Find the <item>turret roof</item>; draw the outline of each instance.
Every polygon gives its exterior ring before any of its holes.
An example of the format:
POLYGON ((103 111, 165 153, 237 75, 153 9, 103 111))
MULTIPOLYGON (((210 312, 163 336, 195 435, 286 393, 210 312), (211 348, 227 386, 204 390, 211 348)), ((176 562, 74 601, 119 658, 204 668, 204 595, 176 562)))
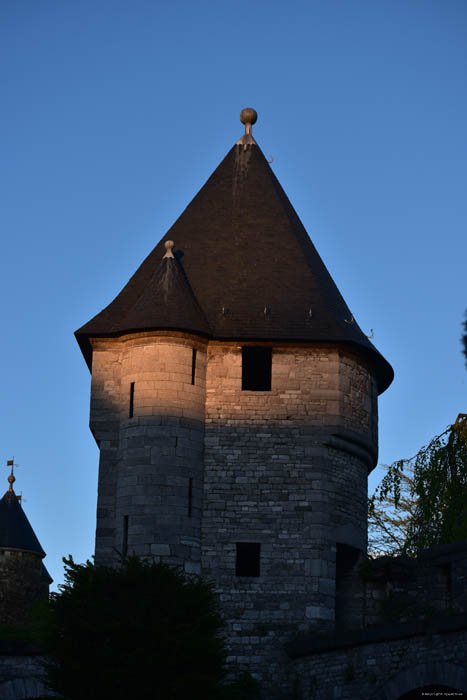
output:
POLYGON ((40 577, 48 584, 52 584, 53 580, 43 562, 41 564, 40 577))
POLYGON ((170 329, 188 331, 222 340, 315 342, 345 344, 366 357, 374 369, 380 393, 385 390, 393 379, 393 370, 358 326, 265 157, 252 137, 250 124, 247 135, 234 146, 162 240, 156 246, 114 300, 102 311, 75 333, 89 367, 93 359, 89 337, 114 336, 133 331, 170 329), (164 258, 164 242, 168 238, 175 242, 174 259, 164 258))
POLYGON ((7 549, 24 550, 38 553, 44 557, 45 553, 41 546, 27 517, 16 496, 14 490, 10 487, 0 501, 0 548, 7 549))

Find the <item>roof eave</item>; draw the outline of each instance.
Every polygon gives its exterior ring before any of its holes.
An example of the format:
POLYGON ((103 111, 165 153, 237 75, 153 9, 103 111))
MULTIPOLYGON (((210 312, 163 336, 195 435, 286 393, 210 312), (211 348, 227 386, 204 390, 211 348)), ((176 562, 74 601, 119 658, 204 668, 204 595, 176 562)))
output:
POLYGON ((40 550, 36 549, 31 549, 22 547, 18 547, 2 544, 0 544, 0 550, 4 550, 20 552, 32 554, 39 555, 42 559, 46 557, 46 554, 42 548, 40 550))
POLYGON ((119 338, 123 336, 139 333, 163 331, 168 332, 172 331, 175 333, 186 333, 198 336, 207 339, 212 338, 212 334, 202 331, 193 329, 188 327, 184 328, 180 327, 160 326, 151 326, 153 327, 131 328, 119 331, 104 333, 83 333, 79 330, 74 333, 76 339, 79 345, 84 358, 89 369, 92 373, 92 356, 93 350, 90 341, 91 338, 119 338))
POLYGON ((390 385, 394 378, 394 370, 387 360, 375 349, 367 348, 354 341, 336 341, 336 339, 325 339, 315 340, 308 338, 274 338, 263 336, 243 336, 222 337, 187 328, 157 327, 133 329, 111 333, 84 334, 76 330, 75 335, 89 369, 92 373, 92 347, 89 338, 117 338, 129 334, 145 332, 170 331, 188 333, 219 342, 260 342, 269 343, 273 345, 279 343, 317 344, 321 345, 330 344, 339 346, 348 347, 368 361, 374 372, 378 390, 378 395, 382 394, 390 385))

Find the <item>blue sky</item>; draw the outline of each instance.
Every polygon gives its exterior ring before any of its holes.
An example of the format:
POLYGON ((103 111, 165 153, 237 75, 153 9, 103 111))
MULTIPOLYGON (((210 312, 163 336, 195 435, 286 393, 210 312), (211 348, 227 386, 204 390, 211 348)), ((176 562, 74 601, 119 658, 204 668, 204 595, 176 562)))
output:
MULTIPOLYGON (((462 0, 267 0, 244 3, 226 1, 4 0, 0 5, 1 142, 0 195, 1 266, 0 273, 2 340, 0 345, 2 378, 0 461, 14 457, 19 464, 16 487, 25 499, 24 507, 47 554, 46 564, 57 585, 62 579, 61 557, 71 552, 79 562, 93 555, 98 452, 88 428, 90 376, 72 333, 109 303, 207 179, 243 131, 238 112, 247 105, 259 111, 254 135, 292 202, 360 326, 393 365, 397 379, 380 400, 380 464, 407 457, 466 411, 466 372, 460 346, 461 326, 467 306, 466 274, 467 242, 467 150, 465 132, 467 105, 467 4, 462 0)), ((370 482, 372 489, 383 473, 378 468, 370 482)))

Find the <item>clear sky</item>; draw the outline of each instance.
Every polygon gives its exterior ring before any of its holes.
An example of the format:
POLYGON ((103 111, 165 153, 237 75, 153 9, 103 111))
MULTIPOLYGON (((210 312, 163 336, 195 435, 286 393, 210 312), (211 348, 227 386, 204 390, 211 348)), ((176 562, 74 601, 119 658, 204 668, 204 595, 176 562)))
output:
MULTIPOLYGON (((467 375, 459 341, 467 302, 466 275, 467 241, 467 3, 463 0, 260 0, 242 3, 226 0, 4 0, 0 3, 1 145, 0 199, 1 377, 0 462, 14 457, 18 463, 16 493, 23 493, 25 510, 48 556, 45 562, 57 585, 62 579, 61 557, 70 553, 80 562, 93 555, 98 451, 88 428, 90 375, 72 333, 108 304, 175 220, 243 132, 238 112, 248 105, 259 111, 254 134, 310 235, 359 324, 395 368, 395 382, 380 399, 380 464, 411 455, 466 410, 467 375)), ((379 468, 370 482, 372 489, 383 473, 379 468)))

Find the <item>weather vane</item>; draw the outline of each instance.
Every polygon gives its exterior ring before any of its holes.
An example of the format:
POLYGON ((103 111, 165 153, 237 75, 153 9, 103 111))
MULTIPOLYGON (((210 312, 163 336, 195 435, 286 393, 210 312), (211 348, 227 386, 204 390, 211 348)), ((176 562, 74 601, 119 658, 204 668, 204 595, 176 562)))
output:
MULTIPOLYGON (((14 456, 11 460, 7 460, 7 464, 6 462, 7 467, 11 467, 11 471, 9 476, 8 477, 9 487, 9 491, 13 493, 13 484, 16 480, 15 476, 14 475, 14 468, 18 468, 20 466, 14 462, 14 456)), ((21 496, 17 496, 18 500, 21 501, 23 496, 19 495, 21 496)))

